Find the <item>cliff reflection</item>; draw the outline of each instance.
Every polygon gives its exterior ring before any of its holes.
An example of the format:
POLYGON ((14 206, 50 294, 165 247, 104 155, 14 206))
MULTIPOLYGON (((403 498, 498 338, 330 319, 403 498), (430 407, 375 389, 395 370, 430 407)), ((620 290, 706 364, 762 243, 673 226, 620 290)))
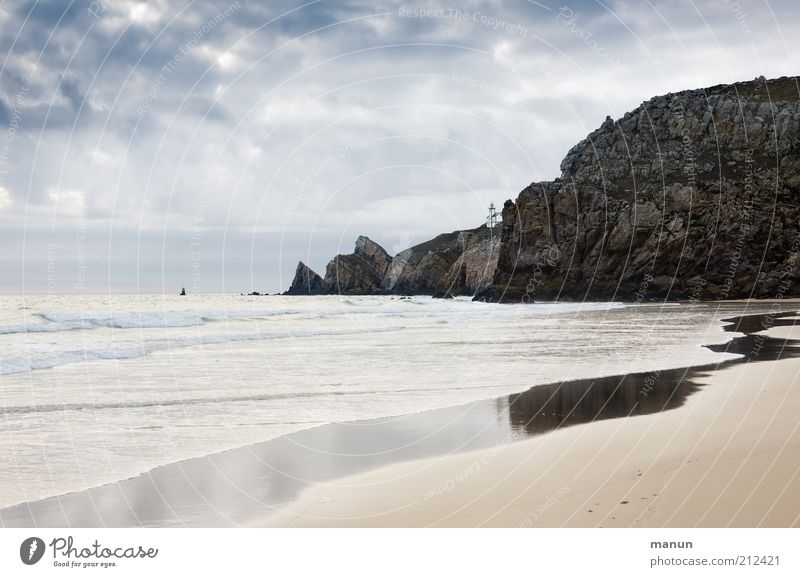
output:
POLYGON ((793 346, 798 342, 752 334, 772 327, 792 326, 799 321, 794 320, 795 313, 780 313, 772 315, 758 315, 726 319, 733 324, 724 327, 724 331, 746 333, 725 344, 708 346, 713 351, 740 354, 740 358, 711 365, 572 381, 534 387, 525 392, 508 396, 507 403, 510 426, 515 432, 536 435, 562 427, 606 419, 649 414, 675 408, 684 404, 689 396, 702 387, 693 380, 707 371, 736 363, 769 361, 800 356, 800 347, 793 346))

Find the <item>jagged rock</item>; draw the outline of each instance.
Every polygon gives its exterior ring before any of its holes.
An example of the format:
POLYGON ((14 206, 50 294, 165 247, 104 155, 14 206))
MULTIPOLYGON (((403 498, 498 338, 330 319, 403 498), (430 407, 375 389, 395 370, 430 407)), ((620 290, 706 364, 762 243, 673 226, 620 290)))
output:
POLYGON ((289 295, 304 295, 325 294, 328 292, 328 288, 324 280, 316 273, 301 261, 300 261, 297 266, 294 278, 290 287, 284 294, 289 295))
POLYGON ((382 282, 392 260, 388 253, 379 245, 365 236, 360 236, 357 240, 354 253, 347 255, 338 255, 327 265, 325 279, 325 283, 332 292, 342 294, 372 294, 382 292, 382 282))
POLYGON ((472 294, 481 300, 528 301, 539 300, 625 299, 634 301, 763 297, 781 298, 800 294, 796 282, 800 234, 800 87, 797 77, 737 83, 655 97, 616 121, 609 118, 595 131, 569 151, 561 165, 561 177, 551 182, 533 183, 504 205, 499 239, 485 227, 443 234, 391 257, 378 244, 359 236, 354 254, 337 256, 327 267, 325 279, 299 266, 289 294, 426 294, 446 296, 472 294))
POLYGON ((456 295, 472 295, 488 286, 493 280, 499 246, 499 238, 483 226, 475 229, 442 234, 431 240, 398 253, 392 261, 383 283, 383 288, 389 292, 407 294, 456 295))
POLYGON ((499 247, 499 237, 483 226, 476 229, 443 234, 429 241, 403 251, 393 258, 378 244, 366 237, 358 237, 354 253, 347 255, 338 255, 327 265, 325 279, 321 278, 304 264, 299 262, 291 287, 285 294, 293 295, 306 294, 425 294, 451 297, 455 295, 472 295, 488 286, 493 280, 499 247))
POLYGON ((474 231, 465 231, 460 233, 458 243, 463 249, 459 258, 454 264, 446 277, 446 281, 449 287, 449 293, 459 295, 468 295, 472 296, 489 286, 492 282, 494 277, 499 249, 499 235, 487 234, 487 229, 483 227, 474 231))
POLYGON ((777 298, 799 294, 796 282, 800 236, 800 89, 797 77, 716 86, 703 90, 691 90, 654 98, 615 122, 608 118, 601 127, 569 151, 561 165, 561 177, 552 182, 534 183, 522 191, 515 202, 505 202, 497 268, 492 285, 479 296, 492 300, 521 301, 560 299, 626 299, 630 300, 770 297, 777 298))

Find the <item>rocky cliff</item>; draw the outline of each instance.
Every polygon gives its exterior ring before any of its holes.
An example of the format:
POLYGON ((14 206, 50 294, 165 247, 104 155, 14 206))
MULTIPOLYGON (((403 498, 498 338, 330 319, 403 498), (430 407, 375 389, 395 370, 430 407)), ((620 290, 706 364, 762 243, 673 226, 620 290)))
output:
POLYGON ((561 166, 561 177, 552 182, 534 183, 521 192, 516 201, 505 202, 499 257, 494 283, 480 296, 494 300, 609 299, 637 300, 664 299, 724 299, 796 295, 797 255, 800 245, 800 87, 796 78, 764 79, 655 97, 617 121, 607 118, 602 126, 569 151, 561 166))
POLYGON ((294 278, 290 287, 284 294, 291 295, 325 294, 327 288, 325 282, 321 277, 301 261, 297 265, 294 278))
POLYGON ((373 294, 381 291, 383 279, 392 259, 382 247, 365 236, 361 236, 357 239, 354 253, 346 255, 338 255, 326 266, 325 282, 330 292, 345 294, 373 294))
POLYGON ((499 238, 492 235, 486 226, 475 229, 442 234, 431 240, 403 251, 394 257, 383 285, 388 292, 407 294, 431 294, 439 296, 456 295, 472 295, 487 288, 493 281, 499 246, 499 238))
POLYGON ((364 236, 358 238, 354 252, 346 255, 338 255, 328 263, 324 280, 301 262, 298 264, 293 282, 286 294, 428 294, 438 296, 474 295, 490 286, 494 276, 500 239, 483 226, 476 229, 454 232, 440 235, 431 240, 403 251, 392 257, 378 244, 364 236))
POLYGON ((299 267, 293 287, 309 287, 303 294, 338 293, 477 294, 476 298, 513 302, 541 300, 689 300, 759 297, 779 298, 800 294, 796 281, 800 245, 800 84, 797 77, 737 83, 655 97, 616 121, 610 118, 569 151, 562 163, 560 179, 530 184, 515 201, 506 200, 499 242, 485 227, 442 235, 391 257, 373 242, 361 236, 352 255, 338 255, 328 266, 324 280, 299 267))

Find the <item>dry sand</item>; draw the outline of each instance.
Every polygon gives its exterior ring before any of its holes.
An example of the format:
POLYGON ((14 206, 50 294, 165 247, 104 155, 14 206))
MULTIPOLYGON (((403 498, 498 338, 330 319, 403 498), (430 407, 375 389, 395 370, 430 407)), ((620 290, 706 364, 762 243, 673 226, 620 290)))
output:
MULTIPOLYGON (((465 526, 692 527, 758 526, 779 527, 800 526, 800 358, 776 361, 736 364, 696 380, 707 384, 680 408, 652 415, 608 420, 567 428, 490 450, 398 464, 309 489, 281 511, 264 520, 265 526, 465 526)), ((764 333, 775 337, 800 339, 800 327, 778 327, 764 333)))

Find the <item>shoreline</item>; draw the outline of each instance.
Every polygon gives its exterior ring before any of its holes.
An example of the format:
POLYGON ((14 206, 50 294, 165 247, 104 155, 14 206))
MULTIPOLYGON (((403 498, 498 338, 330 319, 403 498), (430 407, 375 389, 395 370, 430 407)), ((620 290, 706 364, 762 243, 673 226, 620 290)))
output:
MULTIPOLYGON (((744 361, 724 363, 714 371, 697 371, 693 378, 701 389, 682 407, 631 419, 600 420, 588 426, 565 428, 494 449, 398 464, 310 489, 283 511, 264 518, 257 525, 273 527, 770 527, 800 526, 800 426, 796 416, 800 406, 800 320, 796 312, 772 316, 768 328, 750 337, 750 353, 744 361), (766 342, 775 345, 785 339, 776 351, 779 360, 763 355, 766 342)), ((748 325, 757 322, 759 317, 743 317, 748 325)))
MULTIPOLYGON (((444 457, 448 458, 472 452, 520 444, 521 439, 584 423, 660 413, 681 407, 702 387, 686 376, 742 361, 735 359, 708 365, 661 371, 656 385, 646 383, 649 372, 542 385, 509 396, 403 416, 323 425, 251 445, 159 467, 135 477, 103 486, 0 509, 0 520, 6 526, 183 526, 233 526, 256 523, 283 507, 290 507, 310 488, 401 463, 444 457), (636 394, 644 387, 652 387, 644 396, 636 394)), ((747 334, 725 344, 708 346, 717 352, 737 352, 753 347, 754 336, 747 334)), ((723 331, 747 332, 759 327, 753 316, 742 316, 732 325, 723 325, 723 331)), ((766 315, 777 319, 795 312, 766 315)), ((765 353, 779 344, 775 338, 765 353)))

